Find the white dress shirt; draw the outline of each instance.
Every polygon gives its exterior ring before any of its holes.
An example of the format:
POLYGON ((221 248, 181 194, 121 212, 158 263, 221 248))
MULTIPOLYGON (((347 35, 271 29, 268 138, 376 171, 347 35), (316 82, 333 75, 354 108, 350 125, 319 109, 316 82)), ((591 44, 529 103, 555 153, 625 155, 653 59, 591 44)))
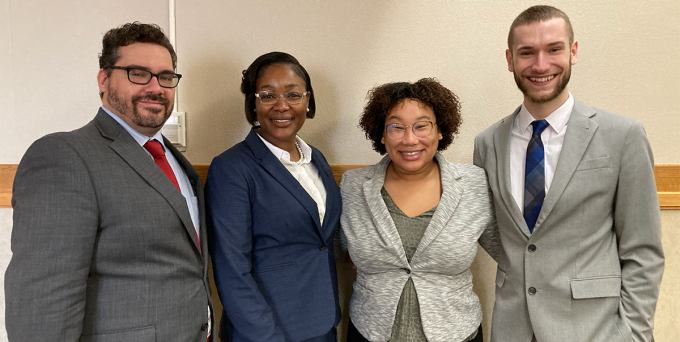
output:
POLYGON ((122 126, 142 147, 145 153, 153 160, 153 156, 143 147, 146 142, 150 140, 158 140, 166 153, 166 156, 168 162, 171 167, 179 185, 181 193, 185 198, 189 211, 197 236, 201 239, 200 234, 200 221, 199 216, 198 201, 188 177, 183 169, 175 158, 172 153, 168 153, 161 134, 159 130, 152 138, 140 133, 131 127, 120 118, 103 106, 101 108, 122 126))
POLYGON ((325 187, 317 169, 312 163, 312 149, 299 136, 295 136, 304 157, 301 165, 291 161, 289 152, 279 148, 267 141, 258 134, 258 136, 275 156, 299 183, 310 196, 316 202, 321 225, 323 223, 326 207, 326 198, 327 194, 325 187))
MULTIPOLYGON (((521 211, 523 212, 524 202, 524 189, 526 156, 527 148, 533 132, 533 126, 530 125, 535 119, 529 112, 523 103, 519 113, 515 118, 512 129, 511 144, 510 168, 511 176, 511 191, 514 199, 521 211)), ((569 92, 569 97, 565 103, 545 118, 549 125, 541 134, 541 139, 543 143, 545 156, 544 170, 545 186, 545 192, 547 196, 557 165, 563 144, 567 128, 567 124, 574 105, 574 99, 569 92)))

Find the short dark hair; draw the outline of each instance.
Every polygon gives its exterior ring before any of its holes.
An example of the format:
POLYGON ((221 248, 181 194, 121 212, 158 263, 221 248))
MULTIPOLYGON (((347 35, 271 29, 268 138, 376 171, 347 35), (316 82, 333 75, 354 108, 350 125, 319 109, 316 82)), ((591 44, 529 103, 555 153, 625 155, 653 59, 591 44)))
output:
POLYGON ((247 121, 254 126, 257 119, 257 115, 255 111, 255 100, 256 82, 259 77, 261 77, 267 67, 273 64, 282 64, 289 65, 295 74, 305 81, 306 91, 311 92, 308 96, 309 100, 309 110, 306 116, 308 118, 314 118, 315 114, 315 99, 310 77, 306 70, 295 57, 287 53, 281 52, 272 52, 259 56, 247 69, 242 71, 243 76, 240 90, 245 96, 245 103, 244 108, 247 121))
POLYGON ((359 125, 363 130, 367 139, 372 141, 373 149, 382 155, 387 152, 385 146, 381 141, 385 127, 385 120, 390 111, 397 105, 407 99, 415 100, 432 108, 442 137, 438 145, 437 151, 443 151, 452 143, 462 122, 460 101, 456 95, 433 78, 424 78, 414 83, 403 82, 389 83, 378 86, 370 90, 367 96, 368 102, 363 111, 359 125))
MULTIPOLYGON (((165 47, 169 52, 171 57, 173 70, 176 70, 177 57, 173 47, 161 28, 155 24, 145 24, 135 21, 110 30, 104 35, 102 43, 102 51, 99 55, 99 63, 100 69, 104 69, 109 77, 113 69, 109 69, 120 59, 119 47, 127 46, 137 42, 142 43, 153 43, 165 47)), ((100 92, 100 98, 104 94, 100 92)))
POLYGON ((516 17, 510 28, 508 36, 508 49, 512 55, 512 47, 514 43, 514 29, 519 26, 536 22, 545 21, 555 18, 561 18, 564 20, 569 36, 569 44, 572 45, 574 40, 574 36, 573 29, 568 16, 562 11, 552 6, 541 5, 533 6, 525 10, 516 17))
POLYGON ((104 35, 102 45, 102 51, 99 55, 99 65, 101 69, 106 69, 114 65, 120 59, 119 48, 125 46, 135 43, 152 43, 163 46, 169 51, 172 61, 172 67, 176 70, 177 57, 173 47, 159 26, 155 24, 145 24, 135 21, 110 30, 104 35))

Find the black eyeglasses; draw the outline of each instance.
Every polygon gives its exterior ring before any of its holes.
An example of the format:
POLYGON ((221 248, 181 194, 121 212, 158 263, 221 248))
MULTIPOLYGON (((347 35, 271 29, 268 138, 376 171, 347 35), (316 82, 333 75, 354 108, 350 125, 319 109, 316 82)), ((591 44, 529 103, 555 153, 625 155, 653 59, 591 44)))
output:
POLYGON ((175 88, 178 84, 182 76, 183 75, 169 72, 163 72, 156 74, 150 72, 150 71, 134 67, 110 66, 109 69, 116 69, 125 70, 127 73, 129 81, 135 84, 144 85, 148 84, 155 75, 158 81, 160 86, 166 88, 175 88))

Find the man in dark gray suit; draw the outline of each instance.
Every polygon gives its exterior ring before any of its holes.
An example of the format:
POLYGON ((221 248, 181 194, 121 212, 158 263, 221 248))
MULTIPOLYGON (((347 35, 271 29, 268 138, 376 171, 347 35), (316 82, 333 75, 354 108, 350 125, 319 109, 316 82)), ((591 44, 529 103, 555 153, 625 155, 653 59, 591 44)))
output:
POLYGON ((658 199, 654 180, 652 152, 642 126, 638 121, 592 107, 574 98, 567 89, 572 67, 576 62, 578 48, 568 17, 561 11, 551 6, 534 6, 521 13, 511 25, 506 54, 508 66, 524 96, 523 104, 511 114, 481 133, 475 140, 474 163, 486 170, 493 195, 502 248, 498 261, 491 341, 537 342, 570 341, 653 341, 653 320, 664 265, 658 199))
POLYGON ((13 191, 14 224, 12 234, 12 258, 5 276, 6 324, 9 341, 207 341, 211 332, 207 264, 208 260, 202 184, 198 174, 187 161, 159 131, 171 113, 177 84, 182 76, 175 73, 177 55, 159 26, 135 22, 110 30, 104 37, 97 78, 103 105, 90 123, 72 132, 50 134, 38 140, 28 149, 17 170, 13 191))

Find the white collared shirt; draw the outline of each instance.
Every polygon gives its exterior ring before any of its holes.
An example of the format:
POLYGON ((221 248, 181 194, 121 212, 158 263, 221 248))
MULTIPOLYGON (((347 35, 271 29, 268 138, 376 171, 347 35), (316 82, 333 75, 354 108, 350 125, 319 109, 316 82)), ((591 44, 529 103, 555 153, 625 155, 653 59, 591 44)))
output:
POLYGON ((122 126, 144 150, 153 161, 153 156, 143 147, 146 142, 150 140, 158 140, 166 153, 166 158, 174 173, 180 188, 181 193, 185 198, 196 234, 201 240, 200 233, 200 221, 199 216, 198 201, 188 177, 183 169, 175 158, 172 153, 168 153, 162 136, 159 130, 152 138, 140 133, 131 127, 120 118, 103 106, 101 108, 122 126))
POLYGON ((326 207, 326 198, 327 194, 325 187, 317 169, 312 163, 312 149, 298 135, 296 138, 304 157, 303 161, 300 166, 295 162, 290 161, 290 153, 275 146, 263 138, 258 133, 258 136, 274 155, 300 184, 316 203, 321 225, 323 223, 326 207))
MULTIPOLYGON (((512 129, 511 142, 510 170, 511 174, 511 190, 513 197, 521 212, 523 212, 525 171, 526 156, 527 148, 533 132, 533 126, 530 125, 535 119, 522 103, 519 114, 515 118, 512 129)), ((549 125, 541 134, 541 139, 543 143, 545 156, 544 174, 545 180, 545 192, 547 196, 557 165, 563 144, 567 128, 567 124, 574 105, 574 99, 569 92, 569 97, 565 103, 545 118, 549 125)))

